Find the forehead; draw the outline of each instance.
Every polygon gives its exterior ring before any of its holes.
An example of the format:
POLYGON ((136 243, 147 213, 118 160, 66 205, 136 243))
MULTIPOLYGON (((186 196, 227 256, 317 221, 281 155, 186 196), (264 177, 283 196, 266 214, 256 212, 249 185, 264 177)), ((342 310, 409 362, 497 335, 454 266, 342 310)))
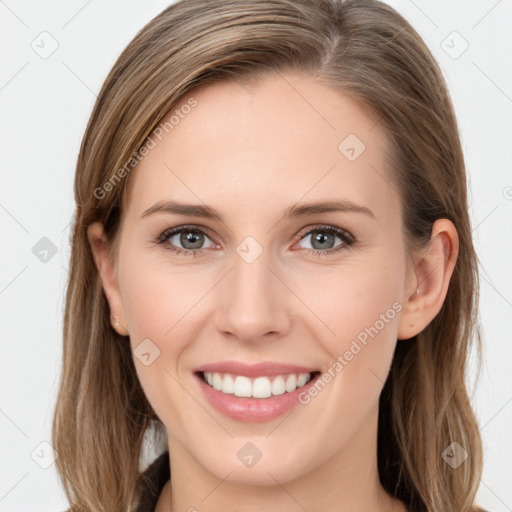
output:
POLYGON ((203 85, 193 90, 168 112, 152 135, 152 148, 130 175, 129 214, 139 214, 159 200, 174 199, 196 203, 203 202, 221 211, 236 208, 236 215, 251 216, 263 203, 274 204, 281 209, 302 200, 345 198, 388 214, 397 207, 398 198, 391 183, 387 153, 387 137, 381 127, 347 96, 326 86, 313 77, 289 74, 269 77, 248 88, 230 81, 203 85))

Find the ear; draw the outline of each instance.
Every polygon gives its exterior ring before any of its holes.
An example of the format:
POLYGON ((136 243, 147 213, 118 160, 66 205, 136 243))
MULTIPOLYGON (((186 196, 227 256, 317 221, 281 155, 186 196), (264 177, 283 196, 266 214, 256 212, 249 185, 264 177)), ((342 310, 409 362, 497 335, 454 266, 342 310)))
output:
POLYGON ((115 266, 111 253, 111 247, 104 232, 104 228, 101 222, 96 222, 88 226, 87 235, 88 239, 99 274, 101 278, 103 287, 110 309, 112 326, 119 334, 124 336, 128 335, 126 317, 115 266))
POLYGON ((409 339, 421 332, 435 317, 439 312, 445 299, 450 281, 456 262, 459 249, 458 235, 455 227, 452 222, 447 219, 438 219, 433 224, 431 237, 428 245, 414 255, 414 261, 408 272, 406 292, 402 302, 403 308, 398 327, 398 339, 409 339))

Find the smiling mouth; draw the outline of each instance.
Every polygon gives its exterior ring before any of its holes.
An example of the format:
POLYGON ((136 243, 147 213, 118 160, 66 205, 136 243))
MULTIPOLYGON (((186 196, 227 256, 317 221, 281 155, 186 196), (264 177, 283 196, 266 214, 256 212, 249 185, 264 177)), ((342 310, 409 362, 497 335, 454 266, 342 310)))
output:
POLYGON ((263 399, 281 395, 291 393, 304 386, 321 372, 282 374, 284 375, 263 376, 252 378, 246 376, 227 373, 213 372, 197 372, 203 381, 212 388, 222 393, 242 398, 248 398, 263 399))

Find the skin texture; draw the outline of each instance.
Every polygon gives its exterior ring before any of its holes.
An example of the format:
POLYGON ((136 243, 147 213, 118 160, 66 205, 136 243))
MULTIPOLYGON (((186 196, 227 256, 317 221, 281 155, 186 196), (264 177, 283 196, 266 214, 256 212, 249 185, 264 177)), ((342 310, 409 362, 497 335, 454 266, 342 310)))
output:
MULTIPOLYGON (((401 218, 401 204, 386 161, 386 134, 351 100, 309 76, 290 73, 266 78, 252 88, 226 82, 202 86, 192 92, 198 105, 167 134, 139 164, 130 177, 128 201, 122 217, 117 254, 113 253, 98 222, 89 227, 88 236, 118 332, 127 335, 133 349, 148 337, 161 353, 148 367, 135 358, 139 379, 153 408, 167 428, 173 480, 166 485, 157 507, 158 512, 197 510, 210 512, 233 509, 248 511, 374 511, 406 510, 402 503, 386 494, 379 482, 377 467, 377 425, 379 396, 387 377, 397 339, 408 339, 423 330, 441 309, 457 256, 458 245, 455 227, 446 219, 435 221, 430 244, 407 265, 401 218), (201 364, 229 360, 249 362, 271 361, 316 367, 324 373, 348 349, 361 331, 372 325, 396 303, 401 309, 307 405, 297 405, 288 416, 261 423, 238 422, 215 411, 203 395, 191 370, 201 364), (205 229, 204 248, 198 256, 172 253, 170 240, 158 245, 153 241, 169 228, 191 224, 205 229), (374 216, 353 212, 327 212, 285 220, 282 212, 295 204, 345 199, 369 208, 374 216), (212 207, 222 215, 223 221, 158 212, 141 219, 142 213, 157 202, 169 199, 212 207), (311 229, 331 225, 347 230, 357 242, 336 252, 328 246, 319 257, 308 253, 313 247, 311 229), (349 161, 337 147, 350 134, 355 134, 367 146, 357 159, 349 161), (247 236, 252 236, 264 251, 249 264, 235 250, 247 236), (236 456, 238 451, 249 441, 263 454, 260 462, 247 469, 236 456)), ((171 242, 181 249, 179 234, 171 242)), ((344 243, 336 236, 334 246, 344 243)))

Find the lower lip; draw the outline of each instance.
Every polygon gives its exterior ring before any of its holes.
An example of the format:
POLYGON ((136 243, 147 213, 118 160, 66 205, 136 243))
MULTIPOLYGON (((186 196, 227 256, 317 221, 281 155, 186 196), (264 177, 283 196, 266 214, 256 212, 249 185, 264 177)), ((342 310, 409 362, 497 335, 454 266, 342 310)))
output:
POLYGON ((298 397, 302 393, 315 383, 319 375, 314 375, 312 379, 305 385, 292 392, 263 399, 238 397, 233 394, 227 394, 216 390, 205 382, 201 374, 195 374, 195 375, 204 394, 214 408, 223 414, 235 420, 252 423, 269 421, 285 414, 290 411, 300 403, 298 397))

